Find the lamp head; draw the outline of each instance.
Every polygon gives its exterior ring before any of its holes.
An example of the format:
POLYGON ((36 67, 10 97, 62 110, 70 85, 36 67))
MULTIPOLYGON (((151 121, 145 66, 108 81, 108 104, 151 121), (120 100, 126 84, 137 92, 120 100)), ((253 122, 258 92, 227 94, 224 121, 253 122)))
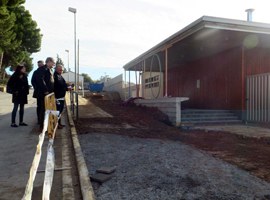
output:
POLYGON ((69 7, 68 10, 69 11, 75 14, 76 12, 76 8, 69 7))

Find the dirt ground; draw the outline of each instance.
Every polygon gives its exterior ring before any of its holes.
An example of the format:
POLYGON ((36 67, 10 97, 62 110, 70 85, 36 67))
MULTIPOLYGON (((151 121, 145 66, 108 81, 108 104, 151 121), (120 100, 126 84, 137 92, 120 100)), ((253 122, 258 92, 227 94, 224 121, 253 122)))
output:
POLYGON ((138 107, 134 105, 124 105, 119 101, 107 101, 95 99, 91 99, 91 102, 114 116, 113 118, 94 118, 80 119, 77 123, 77 129, 79 134, 96 133, 109 133, 134 137, 145 138, 155 138, 163 140, 167 140, 180 141, 186 144, 207 152, 214 157, 219 158, 227 162, 237 166, 262 179, 270 183, 270 138, 262 138, 258 139, 245 137, 229 133, 212 131, 188 130, 181 130, 175 127, 169 126, 167 122, 167 118, 155 108, 138 107))

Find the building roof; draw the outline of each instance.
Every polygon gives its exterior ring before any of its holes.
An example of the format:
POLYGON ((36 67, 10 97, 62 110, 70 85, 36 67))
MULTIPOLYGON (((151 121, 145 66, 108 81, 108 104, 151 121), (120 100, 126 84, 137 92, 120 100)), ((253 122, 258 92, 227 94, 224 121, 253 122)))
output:
POLYGON ((163 51, 167 48, 170 48, 177 44, 178 45, 177 50, 179 51, 178 56, 183 57, 182 62, 186 62, 192 60, 205 56, 223 51, 237 46, 250 45, 260 45, 266 47, 270 47, 270 24, 237 20, 206 16, 203 16, 179 31, 169 37, 134 59, 129 62, 122 67, 126 70, 135 70, 135 65, 137 65, 144 60, 157 53, 163 51))

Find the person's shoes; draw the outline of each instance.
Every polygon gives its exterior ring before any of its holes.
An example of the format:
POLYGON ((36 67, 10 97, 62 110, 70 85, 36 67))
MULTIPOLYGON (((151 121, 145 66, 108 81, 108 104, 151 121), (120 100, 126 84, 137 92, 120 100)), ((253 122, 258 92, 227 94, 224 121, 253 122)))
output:
POLYGON ((18 127, 18 125, 14 123, 13 123, 9 126, 14 127, 18 127))
POLYGON ((58 124, 58 129, 62 129, 64 127, 62 125, 58 124))
POLYGON ((65 127, 65 125, 61 124, 62 123, 57 124, 63 127, 65 127))
POLYGON ((18 124, 20 125, 18 126, 27 126, 29 125, 23 122, 22 122, 18 124))
POLYGON ((43 130, 43 126, 40 126, 39 128, 39 132, 42 132, 43 130))

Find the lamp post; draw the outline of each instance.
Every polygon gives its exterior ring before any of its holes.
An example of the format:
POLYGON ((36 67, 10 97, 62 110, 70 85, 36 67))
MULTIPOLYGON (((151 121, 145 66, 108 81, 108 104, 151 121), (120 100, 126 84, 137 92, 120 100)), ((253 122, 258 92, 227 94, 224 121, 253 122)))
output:
POLYGON ((79 71, 79 40, 78 38, 78 42, 77 46, 78 44, 77 55, 77 75, 78 89, 79 89, 80 80, 79 71))
POLYGON ((77 49, 76 44, 76 12, 77 12, 76 8, 69 7, 68 10, 69 11, 73 13, 74 13, 74 60, 75 76, 75 91, 79 90, 78 89, 77 79, 76 77, 77 71, 76 67, 77 69, 77 65, 76 52, 76 47, 77 49))
POLYGON ((66 53, 67 51, 67 56, 68 70, 68 83, 70 80, 70 76, 69 71, 70 73, 69 60, 69 50, 65 50, 66 53))

